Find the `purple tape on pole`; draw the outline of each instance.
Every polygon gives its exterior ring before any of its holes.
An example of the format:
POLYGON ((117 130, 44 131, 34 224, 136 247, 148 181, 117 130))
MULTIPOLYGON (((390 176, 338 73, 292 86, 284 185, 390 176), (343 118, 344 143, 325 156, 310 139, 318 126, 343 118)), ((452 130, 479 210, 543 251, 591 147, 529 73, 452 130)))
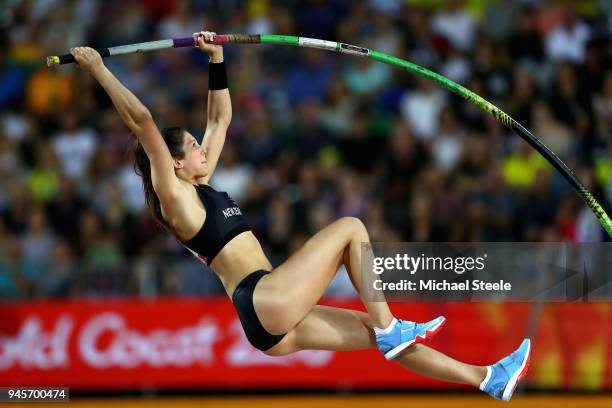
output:
POLYGON ((183 38, 176 38, 172 39, 174 48, 184 47, 195 46, 196 43, 193 37, 187 37, 183 38))

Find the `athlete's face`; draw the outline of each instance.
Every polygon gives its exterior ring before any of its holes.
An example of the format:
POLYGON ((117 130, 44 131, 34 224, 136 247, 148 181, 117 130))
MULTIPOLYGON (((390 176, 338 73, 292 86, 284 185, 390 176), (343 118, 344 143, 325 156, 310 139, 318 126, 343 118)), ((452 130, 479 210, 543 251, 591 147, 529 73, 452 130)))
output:
POLYGON ((206 154, 207 152, 189 132, 185 132, 183 147, 185 154, 184 158, 182 160, 185 173, 197 177, 203 177, 208 174, 208 170, 206 154))

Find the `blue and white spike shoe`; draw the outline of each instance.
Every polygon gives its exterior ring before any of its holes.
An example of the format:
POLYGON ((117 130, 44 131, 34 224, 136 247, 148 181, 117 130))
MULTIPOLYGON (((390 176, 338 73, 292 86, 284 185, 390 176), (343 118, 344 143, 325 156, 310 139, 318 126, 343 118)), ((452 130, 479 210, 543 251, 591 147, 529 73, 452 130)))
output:
POLYGON ((401 351, 414 344, 420 343, 436 334, 445 323, 445 317, 441 316, 426 323, 419 323, 394 319, 387 329, 374 328, 376 339, 379 349, 386 359, 390 360, 396 357, 401 351))
POLYGON ((531 346, 530 339, 523 339, 523 341, 518 349, 508 356, 502 359, 495 364, 487 367, 487 374, 479 388, 496 399, 506 401, 510 400, 516 387, 528 370, 530 359, 531 346))

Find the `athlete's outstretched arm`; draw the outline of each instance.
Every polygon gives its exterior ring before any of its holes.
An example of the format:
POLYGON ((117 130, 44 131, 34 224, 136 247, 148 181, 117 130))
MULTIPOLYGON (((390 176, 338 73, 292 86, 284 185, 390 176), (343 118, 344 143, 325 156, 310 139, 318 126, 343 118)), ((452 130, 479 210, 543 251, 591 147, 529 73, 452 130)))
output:
POLYGON ((202 144, 206 152, 209 172, 204 180, 207 184, 215 169, 222 151, 225 141, 226 133, 232 118, 232 109, 230 95, 227 84, 222 46, 207 43, 206 41, 212 41, 216 33, 204 31, 199 33, 194 33, 197 38, 197 47, 208 54, 210 56, 209 69, 209 87, 207 109, 207 126, 202 144))
POLYGON ((111 99, 123 121, 138 138, 144 149, 151 163, 151 172, 153 186, 162 204, 170 206, 176 199, 180 186, 178 179, 175 174, 172 157, 154 121, 150 112, 138 99, 135 95, 122 85, 114 75, 105 67, 100 56, 96 50, 88 47, 79 47, 69 50, 81 67, 89 72, 99 82, 111 99))

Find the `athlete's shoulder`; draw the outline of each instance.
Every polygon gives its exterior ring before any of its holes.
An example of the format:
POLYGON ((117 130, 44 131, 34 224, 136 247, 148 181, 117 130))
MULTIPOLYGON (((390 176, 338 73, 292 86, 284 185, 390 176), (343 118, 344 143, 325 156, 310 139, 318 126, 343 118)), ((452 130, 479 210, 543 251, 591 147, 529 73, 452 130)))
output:
POLYGON ((177 205, 186 203, 192 200, 197 198, 197 187, 184 180, 177 178, 175 183, 171 186, 166 186, 166 195, 162 201, 160 197, 160 200, 165 207, 169 209, 177 206, 177 205))

